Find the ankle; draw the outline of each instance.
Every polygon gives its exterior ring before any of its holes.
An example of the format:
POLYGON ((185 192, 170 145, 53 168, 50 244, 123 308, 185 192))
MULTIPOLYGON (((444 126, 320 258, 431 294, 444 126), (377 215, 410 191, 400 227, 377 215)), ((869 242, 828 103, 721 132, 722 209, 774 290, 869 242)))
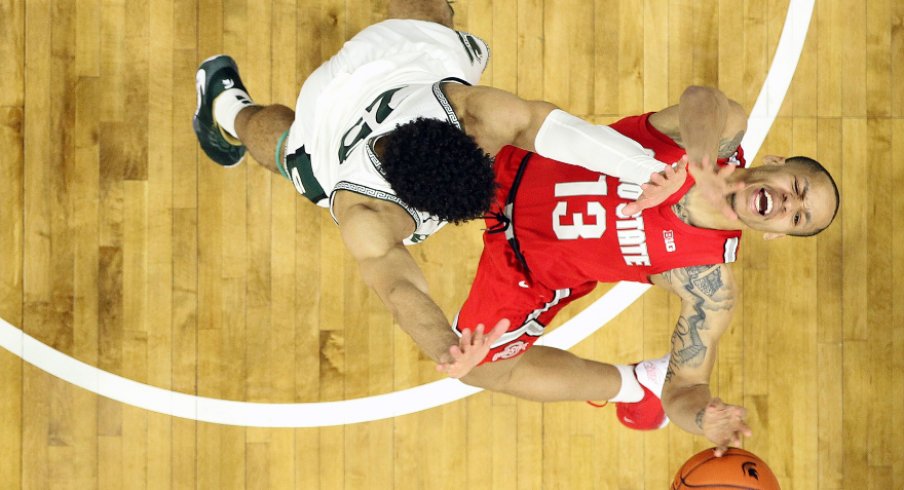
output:
POLYGON ((634 366, 620 365, 613 365, 618 371, 621 378, 620 388, 616 395, 610 398, 609 401, 623 403, 632 403, 640 401, 644 395, 643 389, 637 380, 634 373, 634 366))
MULTIPOLYGON (((237 88, 232 88, 225 91, 216 98, 213 105, 213 116, 217 124, 230 135, 236 138, 241 139, 239 135, 241 131, 237 131, 237 122, 238 116, 248 108, 257 107, 248 94, 244 90, 237 88)), ((251 114, 245 116, 247 119, 251 114)))

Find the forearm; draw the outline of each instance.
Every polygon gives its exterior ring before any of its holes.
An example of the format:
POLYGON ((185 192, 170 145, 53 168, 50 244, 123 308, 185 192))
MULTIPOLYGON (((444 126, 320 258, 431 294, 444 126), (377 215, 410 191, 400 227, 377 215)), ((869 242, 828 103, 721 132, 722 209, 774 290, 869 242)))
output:
POLYGON ((648 182, 651 174, 662 171, 666 166, 652 157, 640 144, 607 126, 593 125, 561 110, 550 111, 537 129, 532 148, 528 148, 543 156, 619 178, 624 181, 640 184, 648 182))
POLYGON ((638 143, 606 126, 594 125, 556 108, 553 104, 542 101, 528 101, 508 92, 488 87, 462 87, 451 84, 447 89, 447 94, 458 112, 464 115, 466 131, 475 138, 480 146, 490 154, 494 154, 505 145, 513 145, 565 163, 579 166, 638 184, 647 183, 652 174, 664 170, 664 164, 656 160, 638 143))
POLYGON ((394 287, 383 300, 392 313, 395 320, 400 326, 414 341, 423 352, 436 362, 446 362, 451 345, 457 345, 459 339, 452 330, 443 312, 428 295, 411 283, 403 283, 394 287))
POLYGON ((695 434, 702 434, 702 418, 706 407, 713 397, 707 384, 698 384, 679 388, 669 389, 668 387, 664 390, 662 399, 663 407, 670 420, 685 431, 695 434))
POLYGON ((728 115, 728 100, 723 93, 715 89, 704 87, 689 87, 682 95, 678 106, 679 128, 682 141, 691 162, 702 162, 704 157, 710 157, 710 162, 714 164, 722 135, 725 129, 728 115))

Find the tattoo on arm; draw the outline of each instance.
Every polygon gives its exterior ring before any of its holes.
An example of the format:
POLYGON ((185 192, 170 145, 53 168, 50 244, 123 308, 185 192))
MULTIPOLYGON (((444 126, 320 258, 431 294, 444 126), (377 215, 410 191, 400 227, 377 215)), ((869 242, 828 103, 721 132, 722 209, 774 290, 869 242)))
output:
POLYGON ((687 207, 688 196, 686 193, 679 201, 672 206, 672 210, 680 220, 687 224, 691 224, 689 213, 687 207))
POLYGON ((698 428, 703 429, 703 420, 706 408, 703 408, 697 413, 695 418, 695 422, 698 428))
POLYGON ((745 131, 743 130, 737 133, 734 137, 727 139, 721 139, 719 144, 718 155, 719 158, 730 158, 737 150, 743 138, 745 131))
POLYGON ((701 338, 700 331, 707 329, 706 321, 707 313, 732 308, 733 299, 723 281, 720 266, 715 266, 695 266, 674 270, 664 276, 676 289, 680 286, 689 294, 693 302, 693 313, 689 315, 683 314, 679 317, 672 339, 672 352, 665 380, 670 380, 678 369, 684 366, 699 367, 704 360, 708 348, 701 338))

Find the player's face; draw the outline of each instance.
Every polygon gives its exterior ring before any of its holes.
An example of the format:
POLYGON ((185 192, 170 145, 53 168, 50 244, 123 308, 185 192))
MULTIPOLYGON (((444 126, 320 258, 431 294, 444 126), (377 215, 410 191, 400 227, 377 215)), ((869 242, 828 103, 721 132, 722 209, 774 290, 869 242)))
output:
POLYGON ((799 235, 813 233, 826 227, 831 221, 834 213, 836 202, 831 182, 825 174, 806 165, 791 161, 786 164, 767 165, 753 168, 744 176, 745 188, 737 192, 733 197, 733 207, 740 220, 750 228, 770 233, 799 235))

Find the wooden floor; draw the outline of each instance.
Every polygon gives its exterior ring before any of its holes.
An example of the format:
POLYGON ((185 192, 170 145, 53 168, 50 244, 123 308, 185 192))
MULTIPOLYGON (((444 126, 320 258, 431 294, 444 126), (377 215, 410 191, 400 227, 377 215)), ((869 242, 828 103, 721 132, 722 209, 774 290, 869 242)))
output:
MULTIPOLYGON (((260 102, 292 105, 306 75, 358 30, 384 16, 386 0, 2 0, 0 13, 0 316, 47 344, 90 365, 154 386, 208 397, 261 402, 300 402, 338 400, 383 393, 439 378, 367 289, 326 214, 298 197, 290 184, 251 163, 225 171, 201 155, 189 124, 195 107, 194 76, 198 61, 222 51, 234 55, 252 95, 260 102)), ((713 389, 727 401, 747 406, 755 435, 744 444, 771 464, 786 489, 904 489, 904 163, 904 2, 899 0, 818 0, 799 67, 781 112, 761 153, 815 155, 837 176, 843 197, 839 220, 818 238, 764 242, 757 233, 746 234, 737 270, 744 295, 735 321, 722 346, 713 389)), ((255 429, 194 422, 137 409, 71 386, 0 349, 0 488, 30 488, 567 489, 665 489, 680 463, 709 444, 674 427, 648 434, 622 429, 610 408, 596 410, 580 403, 541 404, 485 393, 436 409, 390 420, 321 429, 255 429)), ((483 82, 533 98, 545 98, 593 121, 604 122, 673 104, 688 83, 717 85, 750 110, 759 91, 782 29, 789 0, 457 0, 456 25, 486 38, 494 53, 483 82)), ((582 355, 621 363, 665 352, 678 304, 654 290, 574 350, 582 355)), ((465 297, 480 249, 479 223, 445 230, 412 250, 427 273, 435 298, 451 316, 465 297)), ((561 321, 588 304, 589 299, 566 311, 561 321)))

